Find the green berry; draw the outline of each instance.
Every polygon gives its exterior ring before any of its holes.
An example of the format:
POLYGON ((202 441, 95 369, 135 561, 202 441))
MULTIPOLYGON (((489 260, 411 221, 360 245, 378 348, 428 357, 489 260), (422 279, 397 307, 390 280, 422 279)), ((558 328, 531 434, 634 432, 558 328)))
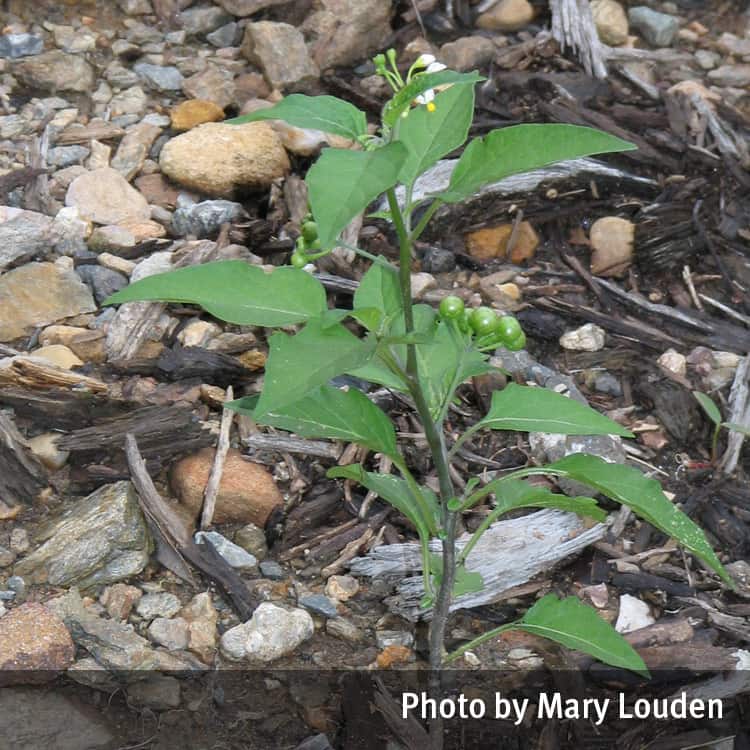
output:
POLYGON ((441 302, 439 308, 440 315, 443 319, 450 320, 457 320, 463 316, 464 310, 465 308, 463 300, 456 296, 452 295, 444 298, 441 302))
POLYGON ((483 336, 492 332, 495 327, 497 317, 495 311, 488 307, 479 307, 472 311, 469 318, 469 323, 472 329, 477 336, 483 336))
POLYGON ((510 342, 516 339, 523 332, 520 324, 515 317, 506 315, 499 318, 495 329, 503 342, 510 342))
POLYGON ((313 221, 305 221, 302 225, 301 229, 302 235, 306 243, 311 244, 315 242, 318 238, 318 231, 317 224, 313 221))
POLYGON ((524 348, 526 344, 526 338, 525 333, 521 330, 519 334, 516 338, 505 344, 505 348, 511 351, 518 351, 524 348))
POLYGON ((298 250, 295 250, 292 254, 290 259, 291 265, 295 267, 300 269, 304 267, 308 263, 308 259, 306 255, 298 250))

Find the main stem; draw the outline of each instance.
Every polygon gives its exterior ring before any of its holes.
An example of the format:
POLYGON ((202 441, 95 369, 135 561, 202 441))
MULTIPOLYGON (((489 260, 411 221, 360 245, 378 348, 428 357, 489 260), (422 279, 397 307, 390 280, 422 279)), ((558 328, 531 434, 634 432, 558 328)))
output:
MULTIPOLYGON (((431 672, 430 686, 437 693, 440 688, 440 672, 443 662, 443 650, 446 628, 455 576, 455 541, 457 522, 457 514, 448 510, 448 503, 455 493, 449 471, 449 461, 445 443, 442 422, 432 418, 418 375, 415 344, 407 344, 406 371, 409 379, 410 391, 423 427, 437 473, 440 491, 444 534, 443 543, 443 567, 441 581, 433 610, 433 616, 430 626, 429 641, 430 651, 429 660, 431 672)), ((412 242, 394 191, 391 189, 386 193, 390 211, 399 240, 400 260, 399 277, 404 313, 406 336, 414 332, 411 291, 411 272, 412 242)), ((435 726, 436 731, 433 747, 439 750, 442 746, 442 721, 435 726)))

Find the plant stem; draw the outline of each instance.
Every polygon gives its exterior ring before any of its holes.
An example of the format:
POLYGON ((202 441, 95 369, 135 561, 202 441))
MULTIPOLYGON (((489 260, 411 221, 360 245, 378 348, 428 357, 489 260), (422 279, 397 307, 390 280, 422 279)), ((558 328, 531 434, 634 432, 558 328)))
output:
POLYGON ((515 622, 500 626, 492 630, 486 632, 476 638, 465 644, 461 647, 447 656, 445 662, 451 662, 457 659, 467 651, 490 639, 515 628, 517 624, 515 622))
POLYGON ((412 232, 410 238, 412 242, 416 241, 419 238, 429 222, 441 204, 441 200, 435 199, 426 210, 419 222, 412 232))

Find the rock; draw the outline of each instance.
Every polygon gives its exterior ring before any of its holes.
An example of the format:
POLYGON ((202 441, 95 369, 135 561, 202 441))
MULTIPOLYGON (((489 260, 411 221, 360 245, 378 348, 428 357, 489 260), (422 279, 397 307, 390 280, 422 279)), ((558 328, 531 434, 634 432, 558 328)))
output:
POLYGON ((55 471, 63 467, 66 463, 69 457, 69 452, 61 450, 57 447, 57 442, 61 436, 59 433, 50 432, 43 433, 27 440, 27 446, 38 460, 50 470, 55 471))
POLYGON ((287 2, 289 0, 218 0, 219 4, 225 10, 234 16, 243 17, 252 15, 260 10, 287 2))
MULTIPOLYGON (((507 247, 515 224, 508 223, 478 230, 464 236, 468 253, 482 262, 497 258, 503 258, 507 256, 507 247)), ((517 264, 533 257, 539 242, 539 237, 531 224, 527 221, 522 221, 519 226, 515 242, 511 251, 510 261, 517 264)))
MULTIPOLYGON (((253 523, 263 528, 272 511, 283 504, 283 499, 272 477, 263 467, 243 459, 240 451, 231 448, 227 455, 217 498, 213 521, 218 524, 227 523, 253 523)), ((195 519, 201 511, 205 488, 214 459, 215 451, 209 447, 176 463, 171 472, 170 483, 175 494, 195 519)))
POLYGON ((718 66, 721 59, 720 55, 710 50, 700 49, 695 52, 694 56, 697 62, 703 70, 710 70, 718 66))
POLYGON ((252 570, 257 568, 258 562, 254 556, 242 548, 231 542, 222 535, 213 531, 200 531, 195 534, 195 540, 197 544, 209 543, 214 547, 216 551, 231 567, 241 570, 252 570))
POLYGON ((197 99, 192 99, 180 103, 173 108, 170 113, 171 125, 174 130, 181 131, 186 131, 201 124, 219 121, 224 119, 224 110, 213 101, 197 99))
POLYGON ((83 265, 78 267, 77 273, 82 280, 91 290, 98 304, 102 304, 108 297, 128 285, 128 278, 120 273, 99 265, 83 265))
POLYGON ((179 708, 181 701, 181 688, 179 680, 172 676, 156 674, 150 674, 146 679, 134 681, 129 684, 126 691, 129 705, 144 706, 159 711, 165 711, 179 708))
POLYGON ((73 351, 82 361, 98 363, 105 361, 105 357, 103 345, 104 335, 102 331, 71 326, 53 325, 45 329, 40 336, 39 343, 43 345, 60 344, 64 345, 73 351))
POLYGON ((187 648, 189 640, 188 624, 184 619, 177 617, 170 619, 162 617, 158 617, 153 620, 149 626, 148 631, 149 638, 159 645, 171 650, 182 650, 187 648))
POLYGON ((128 181, 141 171, 153 144, 162 131, 162 128, 154 124, 144 121, 128 129, 111 161, 111 167, 117 171, 128 181))
POLYGON ((326 734, 321 733, 310 737, 306 739, 295 748, 295 750, 333 750, 326 734))
POLYGON ((100 597, 100 602, 105 608, 112 619, 117 620, 127 620, 133 608, 143 595, 143 592, 135 586, 121 583, 117 583, 104 589, 100 597))
POLYGON ((488 64, 493 60, 497 49, 492 41, 485 37, 473 35, 460 38, 445 44, 439 50, 439 60, 452 70, 465 71, 470 71, 488 64))
POLYGON ((592 0, 590 6, 595 26, 600 40, 604 43, 611 46, 618 46, 623 44, 627 41, 629 32, 628 19, 623 6, 615 0, 592 0))
POLYGON ((670 348, 657 358, 657 364, 661 367, 673 373, 684 377, 687 372, 687 360, 686 356, 670 348))
POLYGON ((489 10, 479 15, 476 21, 476 26, 482 29, 507 32, 520 30, 529 24, 534 16, 534 10, 528 0, 501 0, 489 10))
MULTIPOLYGON (((318 80, 320 73, 318 66, 312 59, 308 53, 302 33, 290 24, 266 21, 247 24, 242 46, 242 52, 249 61, 260 69, 271 87, 288 92, 305 90, 318 80)), ((327 64, 335 65, 331 60, 327 60, 327 64)))
POLYGON ((590 230, 590 240, 592 248, 591 265, 591 272, 596 275, 613 277, 622 276, 630 266, 633 257, 634 247, 635 225, 628 220, 617 217, 604 217, 595 221, 590 230))
POLYGON ((99 226, 93 231, 88 240, 88 249, 94 252, 100 252, 107 251, 113 253, 121 253, 126 252, 132 249, 136 246, 136 239, 132 232, 126 228, 118 225, 99 226))
POLYGON ((119 224, 126 220, 148 220, 150 216, 150 209, 144 197, 127 182, 119 172, 111 168, 107 167, 94 170, 78 177, 73 181, 68 189, 65 200, 66 206, 77 206, 82 217, 99 224, 119 224))
POLYGON ((361 643, 365 638, 365 634, 351 621, 341 617, 333 619, 327 619, 325 628, 326 633, 334 637, 339 638, 353 644, 361 643))
POLYGON ((410 631, 394 630, 376 630, 376 644, 378 648, 382 650, 392 646, 399 646, 409 648, 413 647, 414 643, 414 636, 410 631))
POLYGON ((193 99, 207 100, 214 103, 223 110, 235 102, 235 93, 234 77, 232 73, 224 68, 220 68, 215 65, 210 65, 203 71, 195 74, 185 80, 182 87, 185 94, 193 99))
POLYGON ((653 624, 656 622, 650 613, 650 609, 646 603, 635 597, 624 593, 620 598, 619 612, 615 626, 616 631, 622 634, 634 631, 653 624))
POLYGON ((138 81, 137 77, 131 83, 129 87, 112 97, 109 106, 112 116, 115 117, 126 115, 141 115, 145 112, 148 101, 148 97, 141 87, 134 84, 138 81))
POLYGON ((234 538, 234 542, 252 555, 258 560, 263 560, 266 556, 268 552, 267 542, 265 532, 260 528, 254 524, 247 524, 235 532, 234 538))
POLYGON ((421 260, 421 267, 423 271, 433 274, 450 272, 454 270, 456 265, 455 253, 439 247, 431 247, 427 248, 421 260))
POLYGON ((273 128, 266 123, 259 122, 242 125, 231 125, 216 123, 204 124, 172 139, 163 148, 160 157, 160 165, 165 174, 180 184, 211 196, 231 197, 238 188, 260 188, 269 186, 272 181, 286 174, 290 167, 287 155, 273 128))
POLYGON ((37 688, 23 688, 13 687, 0 690, 0 734, 6 747, 18 750, 35 750, 39 748, 54 748, 58 750, 104 750, 122 744, 114 734, 114 726, 95 710, 60 690, 41 691, 37 688))
POLYGON ((271 580, 283 580, 287 577, 285 571, 278 562, 271 560, 260 561, 260 571, 263 576, 271 580))
POLYGON ((216 324, 196 318, 187 323, 177 335, 178 341, 185 347, 197 346, 202 347, 206 347, 213 338, 221 333, 221 328, 216 324))
POLYGON ((314 624, 311 616, 307 611, 300 609, 287 610, 268 602, 263 602, 258 606, 250 620, 225 632, 220 641, 220 648, 226 657, 233 660, 250 659, 268 663, 292 653, 302 643, 312 637, 314 630, 314 624))
POLYGON ((166 179, 160 172, 154 174, 142 175, 135 179, 135 184, 139 191, 146 199, 149 204, 155 206, 170 210, 176 206, 180 190, 166 179))
POLYGON ((88 92, 94 88, 95 80, 93 67, 81 57, 55 50, 22 60, 14 65, 13 74, 21 84, 33 90, 39 90, 54 93, 59 91, 88 92))
POLYGON ((744 58, 750 57, 750 37, 741 38, 727 32, 722 33, 717 42, 718 48, 723 52, 737 57, 744 58))
POLYGON ((22 33, 12 34, 4 34, 0 36, 0 58, 16 59, 22 57, 37 55, 41 53, 44 47, 44 40, 39 36, 28 33, 22 33))
POLYGON ((180 617, 188 623, 188 643, 187 648, 205 662, 210 664, 213 659, 217 645, 217 630, 218 614, 211 599, 211 595, 206 591, 195 596, 179 613, 180 617))
POLYGON ((709 71, 708 76, 713 83, 720 86, 728 86, 740 88, 750 85, 750 64, 739 64, 735 65, 724 65, 719 67, 714 70, 709 71))
POLYGON ((338 601, 345 602, 358 593, 359 589, 359 583, 356 578, 346 575, 332 575, 326 583, 325 592, 327 596, 338 601))
POLYGON ((174 213, 172 220, 173 233, 177 236, 193 235, 198 238, 204 238, 217 234, 223 224, 248 217, 241 204, 225 200, 211 200, 196 203, 186 207, 177 209, 174 213))
POLYGON ((378 654, 376 659, 377 667, 381 669, 389 669, 392 665, 405 664, 414 661, 414 652, 408 647, 397 645, 389 645, 378 654))
MULTIPOLYGON (((353 142, 340 136, 325 133, 319 130, 300 128, 293 126, 281 120, 273 120, 268 123, 274 128, 286 150, 290 153, 308 157, 317 155, 323 146, 328 144, 340 148, 349 148, 353 142)), ((254 109, 264 108, 270 106, 270 102, 266 102, 262 100, 255 100, 257 104, 263 105, 254 109)), ((246 102, 243 113, 249 110, 246 102)))
POLYGON ((234 47, 242 40, 242 30, 238 23, 232 21, 223 25, 206 35, 206 40, 214 46, 218 48, 234 47))
POLYGON ((610 373, 605 372, 596 374, 593 381, 593 387, 597 392, 602 393, 616 397, 620 397, 622 394, 622 386, 619 379, 610 373))
POLYGON ((12 551, 18 554, 22 554, 28 551, 30 544, 28 533, 25 528, 15 527, 12 531, 10 537, 10 547, 12 551))
POLYGON ((0 342, 13 340, 24 336, 32 328, 57 321, 64 318, 95 311, 96 305, 89 290, 72 270, 64 269, 53 263, 30 263, 0 276, 0 342))
POLYGON ((148 15, 153 14, 153 7, 150 0, 117 0, 117 3, 124 13, 128 15, 148 15))
POLYGON ((592 323, 588 323, 574 330, 564 333, 560 338, 559 343, 564 349, 574 351, 599 351, 604 347, 605 341, 605 331, 601 328, 592 323))
POLYGON ((20 671, 35 670, 34 676, 43 680, 53 678, 53 674, 43 676, 43 671, 55 672, 65 670, 73 663, 75 650, 72 640, 62 620, 45 607, 37 603, 25 603, 17 607, 0 619, 0 670, 15 670, 20 671))
POLYGON ((347 66, 370 57, 373 53, 382 51, 392 33, 390 20, 393 9, 391 0, 319 0, 314 11, 305 20, 301 29, 310 42, 311 54, 316 64, 321 67, 338 67, 347 66))
POLYGON ((138 63, 132 67, 135 72, 144 83, 151 88, 161 92, 178 91, 182 89, 183 81, 183 77, 179 70, 173 66, 164 66, 154 65, 147 63, 138 63))
MULTIPOLYGON (((1 546, 0 547, 0 568, 4 568, 8 567, 13 564, 16 558, 16 555, 13 551, 1 546)), ((4 615, 4 609, 3 612, 4 615)))
POLYGON ((411 294, 414 299, 417 300, 421 299, 426 292, 437 288, 437 282, 431 273, 421 272, 419 273, 412 273, 411 278, 411 294))
POLYGON ((40 347, 32 352, 33 356, 42 358, 61 369, 70 370, 75 367, 81 367, 84 363, 69 348, 63 345, 56 344, 47 346, 40 347))
POLYGON ((309 611, 323 616, 327 618, 334 618, 338 617, 338 611, 335 602, 330 599, 326 596, 321 594, 309 594, 300 597, 297 603, 309 611))
POLYGON ((175 615, 180 609, 182 605, 178 597, 173 594, 166 592, 158 592, 146 594, 140 598, 136 605, 136 611, 139 616, 145 620, 151 620, 157 617, 169 618, 175 615))
POLYGON ((651 45, 657 47, 667 47, 671 45, 679 30, 679 22, 677 18, 668 14, 658 12, 646 6, 637 6, 629 8, 628 15, 630 24, 641 33, 645 40, 651 45))
POLYGON ((96 35, 84 27, 75 28, 69 25, 56 25, 50 24, 56 46, 66 52, 75 54, 80 53, 91 52, 96 49, 96 35))
POLYGON ((48 150, 47 161, 48 165, 59 169, 82 163, 91 153, 89 147, 75 146, 52 147, 48 150))
POLYGON ((47 583, 53 586, 79 585, 83 588, 111 583, 140 573, 147 564, 151 550, 151 539, 132 486, 129 482, 123 481, 105 485, 87 497, 74 503, 61 518, 50 523, 37 534, 39 546, 15 566, 15 574, 25 576, 33 583, 47 583))
POLYGON ((232 17, 220 7, 212 7, 200 6, 183 10, 179 15, 179 20, 181 28, 189 35, 197 36, 206 34, 213 31, 223 25, 232 21, 232 17))
POLYGON ((0 219, 0 272, 12 265, 19 264, 36 256, 43 256, 48 252, 53 241, 52 232, 52 220, 43 214, 30 211, 0 207, 0 216, 4 215, 5 219, 0 219))

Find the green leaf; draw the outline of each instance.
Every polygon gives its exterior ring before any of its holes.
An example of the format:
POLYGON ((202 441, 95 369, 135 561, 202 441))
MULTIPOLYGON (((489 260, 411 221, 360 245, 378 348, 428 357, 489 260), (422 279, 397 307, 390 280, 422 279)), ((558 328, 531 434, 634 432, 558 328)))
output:
POLYGON ((669 536, 674 538, 719 575, 729 585, 734 588, 734 583, 714 553, 702 529, 668 499, 657 481, 647 477, 636 468, 620 464, 610 463, 591 455, 581 453, 571 455, 541 468, 543 472, 565 477, 584 483, 613 499, 629 507, 639 516, 669 536))
POLYGON ((261 421, 267 414, 278 413, 284 408, 300 400, 309 393, 327 383, 330 379, 366 363, 374 351, 374 341, 360 340, 340 324, 323 328, 320 319, 309 322, 301 332, 293 336, 278 332, 270 338, 270 351, 265 370, 264 386, 256 410, 256 418, 261 421))
POLYGON ((588 497, 569 497, 565 495, 552 493, 548 488, 534 486, 511 477, 490 482, 481 491, 483 495, 495 493, 497 504, 490 515, 497 518, 506 513, 516 509, 536 507, 543 508, 554 508, 575 513, 581 516, 586 516, 600 522, 606 519, 607 513, 598 506, 595 499, 588 497))
POLYGON ((742 434, 750 437, 750 429, 742 425, 735 423, 725 422, 721 424, 728 429, 742 434))
MULTIPOLYGON (((261 423, 289 431, 308 438, 325 438, 357 443, 392 457, 398 457, 395 431, 389 417, 357 389, 343 390, 329 386, 323 386, 300 400, 289 404, 279 411, 267 413, 256 420, 261 423)), ((227 403, 226 407, 242 413, 246 413, 255 418, 255 407, 244 398, 227 403)))
POLYGON ((353 151, 329 148, 325 149, 315 164, 308 170, 306 181, 311 209, 318 226, 318 234, 322 248, 327 249, 333 247, 340 233, 359 212, 382 193, 395 185, 407 153, 403 144, 395 142, 371 151, 353 151))
POLYGON ((376 352, 372 359, 363 366, 346 372, 348 374, 360 378, 369 382, 375 383, 399 392, 408 392, 408 385, 399 376, 391 371, 376 352))
POLYGON ((282 120, 296 127, 314 129, 348 138, 354 140, 367 133, 366 114, 348 102, 329 95, 311 97, 300 94, 293 94, 284 98, 272 107, 228 120, 229 124, 240 124, 263 120, 282 120))
POLYGON ((416 75, 409 84, 403 88, 385 105, 383 116, 383 121, 386 126, 393 127, 401 115, 409 109, 416 97, 428 90, 447 84, 460 85, 473 85, 485 79, 475 72, 467 73, 461 73, 449 70, 444 70, 439 72, 416 75))
POLYGON ((325 290, 319 282, 304 271, 290 267, 281 267, 268 274, 259 267, 237 260, 212 262, 151 276, 135 282, 108 298, 103 304, 107 305, 146 300, 197 304, 219 319, 240 325, 281 326, 303 322, 322 314, 326 307, 325 290))
POLYGON ((332 467, 327 473, 328 478, 342 478, 351 479, 377 494, 382 499, 398 510, 412 522, 422 536, 427 538, 436 533, 437 525, 440 517, 439 502, 435 493, 427 487, 419 487, 420 497, 423 505, 427 510, 427 515, 421 510, 413 495, 408 483, 403 479, 395 476, 365 471, 360 464, 332 467))
POLYGON ((381 312, 384 319, 392 319, 402 313, 403 307, 398 275, 394 269, 382 262, 374 262, 361 280, 353 299, 355 309, 364 308, 374 308, 381 312))
POLYGON ((489 429, 543 432, 570 435, 618 435, 624 437, 633 437, 632 433, 613 421, 580 402, 546 388, 520 385, 512 383, 501 391, 495 391, 492 396, 491 406, 487 416, 478 423, 478 427, 489 429))
POLYGON ((560 600, 553 594, 548 594, 540 599, 530 608, 519 622, 514 624, 514 628, 549 639, 568 648, 584 652, 609 665, 626 669, 648 676, 648 669, 640 656, 624 638, 592 608, 582 603, 575 597, 570 597, 560 600))
MULTIPOLYGON (((464 564, 458 564, 455 569, 452 597, 457 597, 469 593, 475 593, 484 590, 484 582, 480 572, 467 570, 464 564)), ((443 558, 440 554, 431 553, 429 557, 429 566, 430 574, 434 580, 434 585, 435 589, 439 589, 442 583, 443 571, 443 558)))
POLYGON ((452 174, 447 190, 439 195, 440 199, 449 203, 460 202, 477 192, 481 187, 498 181, 510 175, 536 169, 556 162, 598 154, 636 149, 633 144, 598 130, 586 127, 563 124, 530 124, 511 126, 492 131, 483 138, 477 138, 470 142, 458 162, 452 174))
POLYGON ((409 153, 400 175, 399 181, 404 184, 409 184, 441 158, 463 144, 467 138, 474 111, 474 86, 451 86, 450 88, 436 95, 434 102, 436 108, 432 113, 424 107, 418 107, 401 121, 398 133, 398 140, 406 145, 409 153))
POLYGON ((706 414, 713 423, 717 426, 721 424, 722 420, 720 411, 713 400, 708 395, 698 391, 693 391, 693 395, 699 403, 706 414))

